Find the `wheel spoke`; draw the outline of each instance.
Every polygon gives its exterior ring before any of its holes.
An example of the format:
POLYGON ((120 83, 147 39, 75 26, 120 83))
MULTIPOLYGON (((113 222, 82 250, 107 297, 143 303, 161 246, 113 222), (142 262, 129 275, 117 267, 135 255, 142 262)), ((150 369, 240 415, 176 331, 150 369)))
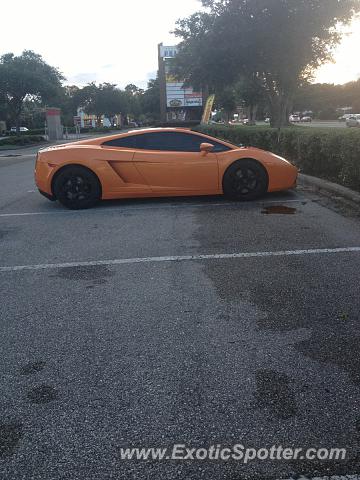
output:
POLYGON ((86 200, 91 194, 91 187, 90 183, 86 181, 83 177, 79 176, 71 177, 64 180, 63 186, 63 190, 67 198, 72 201, 80 200, 81 201, 86 200))
POLYGON ((258 184, 258 177, 256 173, 252 169, 248 168, 243 168, 239 167, 235 172, 231 174, 232 183, 234 190, 241 194, 245 195, 250 193, 256 189, 258 184))

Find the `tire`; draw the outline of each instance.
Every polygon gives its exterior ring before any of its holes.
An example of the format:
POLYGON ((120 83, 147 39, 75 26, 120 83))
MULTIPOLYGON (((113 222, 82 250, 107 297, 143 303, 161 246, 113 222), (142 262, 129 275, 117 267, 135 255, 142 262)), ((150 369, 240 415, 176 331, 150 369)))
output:
POLYGON ((101 185, 96 175, 87 168, 77 165, 65 167, 58 172, 55 177, 53 183, 53 193, 55 197, 61 204, 70 209, 85 209, 90 208, 97 204, 101 197, 101 185))
POLYGON ((223 178, 223 191, 225 196, 233 200, 243 200, 241 201, 253 200, 262 196, 267 192, 268 186, 268 175, 264 167, 260 163, 255 160, 249 159, 235 161, 226 171, 223 178))

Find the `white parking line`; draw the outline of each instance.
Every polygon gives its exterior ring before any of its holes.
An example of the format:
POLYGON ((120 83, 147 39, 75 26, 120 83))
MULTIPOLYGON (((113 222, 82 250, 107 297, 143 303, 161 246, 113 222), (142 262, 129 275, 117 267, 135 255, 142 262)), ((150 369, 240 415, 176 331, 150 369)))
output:
POLYGON ((18 265, 12 266, 6 266, 0 267, 0 272, 12 272, 28 270, 40 270, 64 268, 75 267, 102 266, 110 266, 143 263, 177 262, 186 261, 212 260, 225 259, 238 259, 262 257, 293 256, 323 254, 349 253, 360 252, 360 246, 355 247, 332 248, 318 249, 295 250, 281 251, 247 252, 240 253, 218 254, 200 254, 194 255, 172 256, 148 257, 128 258, 108 260, 100 260, 77 262, 71 262, 52 264, 18 265))
MULTIPOLYGON (((125 206, 122 208, 108 208, 104 207, 91 210, 92 213, 100 212, 105 213, 120 212, 125 213, 129 211, 140 210, 166 209, 183 208, 200 208, 226 206, 238 206, 240 205, 245 206, 258 205, 265 206, 269 204, 303 203, 308 201, 305 199, 292 199, 288 200, 282 200, 245 203, 228 202, 216 203, 190 204, 172 204, 174 205, 159 204, 146 206, 132 207, 125 206)), ((80 214, 90 210, 53 210, 55 211, 37 212, 4 213, 3 212, 0 216, 1 217, 34 216, 45 215, 74 214, 80 214)))

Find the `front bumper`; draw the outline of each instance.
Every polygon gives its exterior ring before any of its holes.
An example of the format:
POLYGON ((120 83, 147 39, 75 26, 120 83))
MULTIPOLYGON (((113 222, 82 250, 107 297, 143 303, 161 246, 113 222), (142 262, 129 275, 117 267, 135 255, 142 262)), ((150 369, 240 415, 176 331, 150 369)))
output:
POLYGON ((56 200, 55 196, 52 195, 45 192, 40 189, 37 190, 41 193, 39 194, 41 194, 49 200, 52 201, 56 201, 56 200))
POLYGON ((36 185, 40 192, 41 193, 48 198, 52 197, 51 183, 51 179, 54 171, 54 166, 40 159, 40 154, 38 154, 35 165, 35 170, 34 174, 35 180, 36 185))

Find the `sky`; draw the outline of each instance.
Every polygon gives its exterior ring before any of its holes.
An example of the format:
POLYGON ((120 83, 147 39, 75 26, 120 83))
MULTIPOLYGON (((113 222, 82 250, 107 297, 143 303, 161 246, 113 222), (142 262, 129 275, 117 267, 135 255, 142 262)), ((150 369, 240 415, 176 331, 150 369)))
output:
POLYGON ((317 70, 314 81, 321 83, 337 83, 342 84, 360 78, 360 57, 358 53, 360 46, 360 19, 355 19, 348 27, 343 28, 344 34, 341 42, 337 47, 334 53, 334 57, 335 63, 331 63, 325 64, 317 70))
MULTIPOLYGON (((96 0, 62 0, 58 2, 49 2, 49 0, 18 0, 15 11, 13 2, 3 0, 1 7, 1 30, 0 55, 9 52, 19 54, 26 48, 42 55, 45 61, 59 69, 67 79, 66 83, 82 86, 92 81, 99 83, 107 81, 116 84, 122 88, 131 82, 142 88, 147 86, 147 81, 156 76, 157 64, 157 46, 161 41, 166 45, 176 44, 178 40, 170 32, 174 27, 177 19, 188 16, 200 8, 200 2, 195 0, 107 0, 103 2, 96 0)), ((360 20, 356 20, 352 25, 335 53, 336 64, 329 64, 320 68, 314 80, 321 82, 340 83, 355 80, 360 77, 360 63, 354 54, 360 45, 360 20)))

